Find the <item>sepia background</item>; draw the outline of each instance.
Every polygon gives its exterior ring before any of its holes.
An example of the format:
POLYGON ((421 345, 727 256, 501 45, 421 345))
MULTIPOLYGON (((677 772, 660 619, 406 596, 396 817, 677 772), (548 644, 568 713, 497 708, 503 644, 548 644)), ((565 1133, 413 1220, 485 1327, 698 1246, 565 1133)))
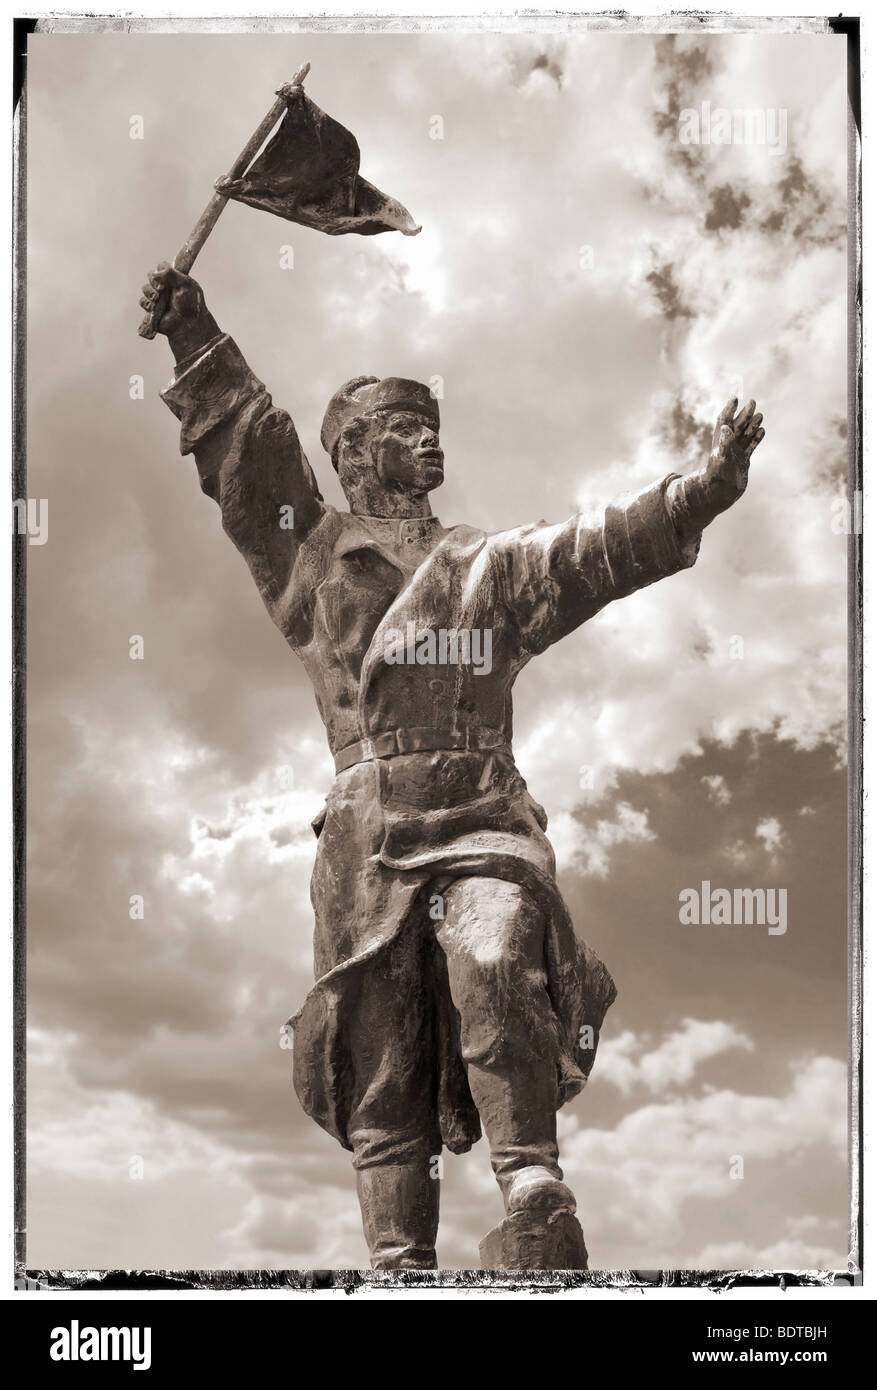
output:
MULTIPOLYGON (((698 566, 610 608, 530 666, 516 684, 516 752, 533 795, 546 806, 563 890, 577 927, 607 963, 619 985, 587 1091, 560 1114, 562 1162, 577 1198, 593 1267, 846 1267, 847 1240, 845 593, 846 251, 845 46, 842 38, 480 35, 33 37, 28 45, 28 495, 48 499, 48 543, 28 547, 28 1263, 29 1267, 357 1267, 367 1262, 348 1155, 300 1112, 279 1030, 311 983, 310 825, 334 774, 310 688, 179 450, 176 423, 157 397, 172 373, 167 344, 137 338, 139 286, 154 263, 173 255, 280 84, 309 58, 308 94, 358 136, 364 176, 404 203, 424 229, 419 237, 331 238, 231 204, 195 267, 214 313, 294 420, 329 501, 344 501, 317 438, 328 396, 353 374, 441 377, 447 480, 433 505, 443 521, 495 529, 552 519, 705 462, 712 421, 729 394, 755 395, 768 427, 743 501, 706 532, 698 566), (701 104, 789 110, 789 148, 679 145, 678 113, 701 104), (715 887, 788 889, 788 930, 680 924, 679 894, 706 879, 715 887)), ((445 1157, 439 1264, 468 1267, 502 1210, 483 1141, 465 1158, 445 1157)))

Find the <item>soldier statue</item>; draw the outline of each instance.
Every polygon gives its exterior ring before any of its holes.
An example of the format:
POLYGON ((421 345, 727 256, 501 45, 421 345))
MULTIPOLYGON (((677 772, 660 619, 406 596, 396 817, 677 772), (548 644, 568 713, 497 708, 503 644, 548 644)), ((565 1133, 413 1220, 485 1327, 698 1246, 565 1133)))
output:
POLYGON ((163 398, 181 424, 181 453, 194 454, 202 489, 220 506, 224 528, 246 561, 267 609, 312 680, 337 774, 314 826, 318 841, 311 891, 315 920, 315 985, 294 1019, 294 1087, 306 1112, 351 1152, 371 1264, 378 1270, 435 1269, 440 1154, 466 1152, 484 1131, 506 1211, 503 1239, 482 1252, 482 1262, 509 1268, 587 1267, 573 1200, 559 1165, 555 1111, 584 1087, 614 985, 603 963, 576 935, 559 891, 544 810, 529 793, 512 754, 512 686, 525 664, 617 599, 695 564, 703 528, 744 494, 751 453, 764 436, 761 413, 732 399, 719 416, 708 462, 694 475, 664 477, 634 498, 606 506, 596 521, 579 514, 555 524, 539 522, 492 534, 467 524, 445 528, 431 510, 430 495, 444 481, 438 403, 428 386, 406 378, 361 376, 345 383, 329 401, 320 435, 350 506, 346 512, 324 502, 290 416, 276 406, 236 345, 217 325, 195 280, 165 263, 149 275, 141 300, 169 341, 177 366, 163 398), (459 634, 489 634, 490 661, 468 661, 459 634), (416 636, 416 655, 400 658, 399 633, 416 636), (451 633, 451 649, 428 639, 451 633))

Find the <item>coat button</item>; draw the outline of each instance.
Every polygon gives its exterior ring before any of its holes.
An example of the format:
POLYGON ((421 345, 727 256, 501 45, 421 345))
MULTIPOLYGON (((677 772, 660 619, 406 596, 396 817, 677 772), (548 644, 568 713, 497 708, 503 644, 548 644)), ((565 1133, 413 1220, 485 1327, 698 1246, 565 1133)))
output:
POLYGON ((436 693, 441 693, 444 689, 444 682, 440 679, 433 679, 429 681, 429 689, 436 693))

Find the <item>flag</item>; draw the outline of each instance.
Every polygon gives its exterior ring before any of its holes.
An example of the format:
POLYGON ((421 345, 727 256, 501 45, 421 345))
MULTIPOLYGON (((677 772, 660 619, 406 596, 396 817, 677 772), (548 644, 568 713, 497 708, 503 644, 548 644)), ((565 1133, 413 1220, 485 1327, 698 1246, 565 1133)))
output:
POLYGON ((281 91, 288 105, 276 133, 242 178, 222 181, 221 191, 226 197, 273 213, 283 218, 334 235, 354 232, 366 236, 397 229, 407 236, 420 232, 407 209, 359 176, 360 150, 354 135, 314 104, 299 85, 281 91))

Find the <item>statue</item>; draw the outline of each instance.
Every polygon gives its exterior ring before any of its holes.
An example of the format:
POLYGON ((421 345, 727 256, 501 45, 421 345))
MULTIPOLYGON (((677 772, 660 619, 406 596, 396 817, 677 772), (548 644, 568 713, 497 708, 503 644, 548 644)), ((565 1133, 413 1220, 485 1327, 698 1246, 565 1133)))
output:
POLYGON ((587 1256, 572 1194, 559 1166, 555 1111, 584 1087, 615 987, 605 966, 577 937, 559 892, 544 811, 529 794, 512 755, 512 686, 522 666, 615 600, 694 564, 703 529, 745 491, 751 453, 764 436, 761 413, 732 399, 718 417, 709 462, 695 475, 664 477, 634 499, 607 506, 598 524, 577 516, 490 534, 465 524, 446 529, 431 511, 430 495, 444 481, 438 404, 425 384, 403 378, 357 377, 339 388, 327 407, 320 437, 349 502, 349 513, 325 504, 290 417, 278 407, 208 310, 201 288, 186 273, 165 263, 149 275, 140 302, 173 351, 176 375, 162 397, 181 423, 181 453, 194 455, 203 490, 220 506, 224 529, 244 557, 271 617, 309 673, 335 762, 336 777, 314 826, 318 841, 311 893, 315 917, 315 985, 294 1019, 294 1087, 306 1112, 351 1152, 365 1235, 375 1269, 434 1269, 439 1209, 438 1159, 444 1147, 461 1154, 485 1132, 507 1217, 480 1245, 484 1268, 587 1268, 587 1256))

